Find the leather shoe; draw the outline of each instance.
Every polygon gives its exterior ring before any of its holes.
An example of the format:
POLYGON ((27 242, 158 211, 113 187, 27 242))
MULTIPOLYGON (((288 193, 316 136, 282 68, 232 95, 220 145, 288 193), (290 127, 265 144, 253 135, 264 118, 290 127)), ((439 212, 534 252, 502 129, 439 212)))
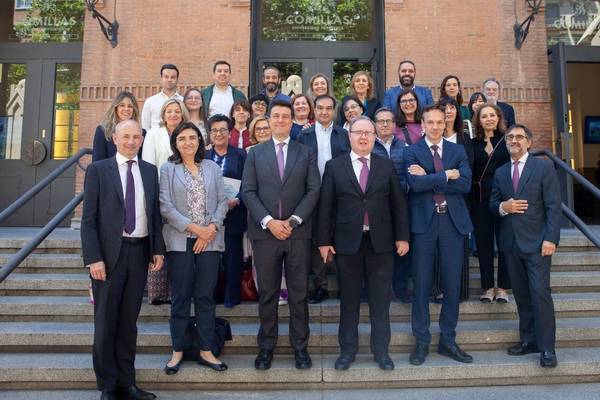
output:
POLYGON ((420 365, 424 363, 427 356, 429 352, 429 346, 424 344, 417 344, 414 351, 410 354, 409 358, 409 362, 413 365, 420 365))
POLYGON ((149 392, 139 389, 136 385, 132 385, 132 386, 125 388, 120 389, 121 394, 118 398, 129 400, 153 400, 157 398, 153 393, 149 392))
POLYGON ((272 350, 262 349, 261 349, 258 354, 255 360, 255 368, 258 370, 267 370, 271 367, 272 357, 273 359, 273 354, 272 350))
POLYGON ((508 348, 507 352, 509 355, 516 356, 520 356, 532 353, 539 353, 540 351, 537 347, 537 345, 533 343, 529 343, 521 342, 516 344, 509 348, 508 348))
POLYGON ((545 351, 541 353, 540 360, 540 366, 544 368, 555 368, 557 365, 557 358, 555 352, 556 351, 545 351))
POLYGON ((115 392, 109 391, 102 391, 101 398, 99 399, 104 400, 118 400, 118 398, 115 392))
POLYGON ((306 349, 302 349, 304 350, 296 350, 295 353, 295 365, 297 369, 310 369, 312 366, 312 361, 306 349))
POLYGON ((341 354, 337 359, 335 362, 335 369, 338 370, 347 370, 355 360, 355 355, 347 354, 341 354))
POLYGON ((461 349, 455 344, 450 347, 440 344, 438 346, 438 354, 449 357, 459 362, 466 363, 473 363, 473 358, 468 354, 461 349))
POLYGON ((200 365, 206 366, 218 372, 226 371, 228 368, 226 364, 222 362, 220 363, 212 363, 199 356, 197 363, 200 365))
POLYGON ((396 367, 395 366, 392 360, 389 356, 390 355, 384 355, 382 356, 374 357, 375 362, 378 363, 379 368, 383 370, 392 370, 396 367))
POLYGON ((325 300, 330 298, 329 293, 326 289, 322 288, 319 288, 315 290, 315 291, 308 301, 309 304, 318 304, 325 300))

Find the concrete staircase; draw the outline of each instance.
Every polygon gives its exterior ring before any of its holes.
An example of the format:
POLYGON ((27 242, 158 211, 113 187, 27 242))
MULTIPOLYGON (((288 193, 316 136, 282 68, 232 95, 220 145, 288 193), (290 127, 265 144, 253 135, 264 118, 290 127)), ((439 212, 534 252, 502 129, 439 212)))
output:
MULTIPOLYGON (((171 352, 168 323, 169 307, 143 305, 139 321, 137 376, 140 387, 156 390, 191 390, 332 389, 471 386, 600 382, 600 251, 575 230, 564 230, 558 254, 553 258, 552 281, 557 318, 558 369, 546 370, 539 367, 537 354, 520 357, 509 357, 504 349, 518 340, 516 308, 514 304, 481 304, 477 299, 480 290, 477 260, 471 259, 471 300, 462 303, 457 341, 474 356, 475 362, 469 365, 461 364, 436 354, 434 347, 424 366, 414 367, 408 363, 408 354, 414 343, 410 328, 410 305, 395 303, 391 305, 392 327, 391 351, 397 369, 386 372, 379 370, 368 351, 368 307, 363 304, 360 332, 361 353, 349 371, 337 372, 333 367, 337 352, 337 325, 340 304, 335 299, 310 307, 311 335, 309 346, 314 365, 311 370, 299 371, 294 368, 292 352, 288 342, 287 307, 280 307, 279 347, 271 371, 256 371, 253 367, 258 327, 257 304, 247 303, 231 309, 218 307, 217 314, 231 321, 234 339, 227 343, 222 359, 231 367, 226 373, 217 373, 187 362, 176 376, 167 376, 161 371, 171 352)), ((0 389, 92 389, 96 386, 91 359, 93 309, 87 298, 88 276, 82 265, 78 232, 65 229, 57 231, 49 238, 0 285, 0 389)), ((0 231, 0 266, 22 246, 31 231, 5 228, 0 231)), ((440 306, 431 304, 432 321, 438 320, 440 306)), ((437 344, 437 324, 432 323, 433 343, 437 344)), ((335 280, 332 276, 330 288, 336 289, 335 280)))

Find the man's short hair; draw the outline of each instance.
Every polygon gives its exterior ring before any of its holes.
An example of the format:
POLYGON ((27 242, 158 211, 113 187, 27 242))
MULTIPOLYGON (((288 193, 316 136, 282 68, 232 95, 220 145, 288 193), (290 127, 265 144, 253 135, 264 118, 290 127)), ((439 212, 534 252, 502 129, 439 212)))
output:
POLYGON ((497 84, 499 90, 501 89, 501 85, 499 81, 494 77, 489 77, 483 81, 482 88, 485 88, 485 85, 489 82, 493 82, 497 84))
POLYGON ((291 112, 291 116, 293 120, 294 116, 294 111, 292 106, 288 101, 281 99, 275 99, 270 102, 269 107, 269 113, 271 112, 274 107, 283 107, 288 108, 291 112))
POLYGON ((215 114, 208 119, 207 124, 208 129, 209 133, 213 125, 218 122, 226 122, 227 124, 228 129, 231 130, 232 126, 232 120, 228 117, 226 115, 220 114, 215 114))
POLYGON ((519 123, 516 123, 512 125, 506 130, 505 135, 507 135, 512 131, 519 128, 523 130, 527 136, 529 140, 533 140, 533 133, 528 127, 523 124, 519 123))
POLYGON ((392 110, 390 108, 386 107, 381 107, 376 110, 374 114, 374 119, 376 119, 378 115, 379 114, 384 112, 388 112, 392 114, 392 115, 394 114, 392 110))
POLYGON ((218 65, 226 65, 229 67, 229 71, 232 72, 232 69, 230 63, 224 60, 218 60, 214 63, 213 68, 213 73, 215 72, 218 65))
POLYGON ((265 73, 268 70, 272 70, 277 72, 277 75, 279 79, 281 76, 280 71, 276 66, 272 65, 267 65, 263 70, 263 78, 265 73))
POLYGON ((318 96, 317 96, 314 101, 315 107, 320 100, 324 99, 328 99, 332 100, 334 109, 336 107, 337 103, 336 99, 328 94, 323 94, 318 96))
POLYGON ((360 115, 349 122, 348 132, 351 132, 354 126, 357 122, 363 121, 367 121, 373 126, 374 132, 375 134, 376 132, 376 128, 375 124, 369 117, 364 115, 360 115))
POLYGON ((160 70, 160 75, 162 78, 162 74, 163 70, 167 69, 174 70, 177 72, 177 79, 179 76, 179 71, 177 67, 173 64, 163 64, 160 70))
POLYGON ((398 65, 398 70, 402 64, 407 63, 412 64, 416 71, 416 66, 414 62, 413 61, 409 59, 405 59, 405 60, 400 61, 398 65))
MULTIPOLYGON (((425 115, 430 112, 435 110, 439 111, 443 114, 445 115, 445 111, 443 107, 438 104, 440 103, 436 103, 436 104, 426 106, 423 110, 422 115, 422 120, 426 119, 425 118, 425 115)), ((460 112, 460 110, 456 110, 459 112, 460 112)))

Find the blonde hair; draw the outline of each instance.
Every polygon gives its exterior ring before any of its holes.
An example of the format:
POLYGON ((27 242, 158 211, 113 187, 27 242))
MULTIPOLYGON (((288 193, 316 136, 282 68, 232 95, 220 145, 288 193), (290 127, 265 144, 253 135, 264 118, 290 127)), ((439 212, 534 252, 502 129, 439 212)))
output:
POLYGON ((309 82, 309 86, 307 91, 307 95, 314 101, 316 97, 312 90, 313 82, 318 78, 324 78, 327 84, 327 94, 332 97, 334 97, 333 94, 333 89, 330 81, 325 75, 321 73, 317 73, 310 78, 309 82))
POLYGON ((269 122, 267 117, 263 115, 264 116, 259 116, 255 118, 250 122, 249 127, 249 137, 250 141, 253 145, 258 143, 258 140, 256 139, 255 132, 255 127, 258 122, 262 121, 266 121, 268 125, 269 122))
POLYGON ((114 132, 116 126, 120 121, 117 120, 118 116, 116 111, 119 104, 126 98, 128 98, 132 104, 133 108, 133 111, 131 119, 139 123, 139 109, 137 101, 135 97, 132 93, 125 91, 121 91, 115 98, 112 102, 109 108, 106 112, 101 123, 102 129, 103 127, 105 137, 107 141, 112 141, 112 135, 114 132))
POLYGON ((366 98, 369 100, 374 98, 374 81, 369 72, 367 71, 362 70, 354 73, 351 79, 350 86, 350 90, 352 94, 356 95, 356 93, 354 87, 355 82, 359 76, 366 76, 368 81, 369 86, 367 90, 366 98))
POLYGON ((175 98, 171 98, 164 103, 161 109, 160 114, 160 119, 159 126, 162 127, 166 126, 165 117, 166 108, 171 104, 175 104, 179 105, 181 111, 182 117, 182 122, 188 122, 190 118, 187 108, 183 102, 175 98))

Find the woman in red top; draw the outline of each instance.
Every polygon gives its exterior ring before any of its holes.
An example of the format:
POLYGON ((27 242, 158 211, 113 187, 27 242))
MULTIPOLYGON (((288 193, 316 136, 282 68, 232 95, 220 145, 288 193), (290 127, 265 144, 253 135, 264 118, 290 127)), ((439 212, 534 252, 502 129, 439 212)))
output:
POLYGON ((252 144, 250 141, 249 135, 248 126, 252 112, 251 106, 249 102, 245 100, 241 101, 236 101, 232 106, 230 113, 230 117, 234 125, 231 129, 229 139, 229 144, 237 148, 242 148, 244 149, 252 144))

